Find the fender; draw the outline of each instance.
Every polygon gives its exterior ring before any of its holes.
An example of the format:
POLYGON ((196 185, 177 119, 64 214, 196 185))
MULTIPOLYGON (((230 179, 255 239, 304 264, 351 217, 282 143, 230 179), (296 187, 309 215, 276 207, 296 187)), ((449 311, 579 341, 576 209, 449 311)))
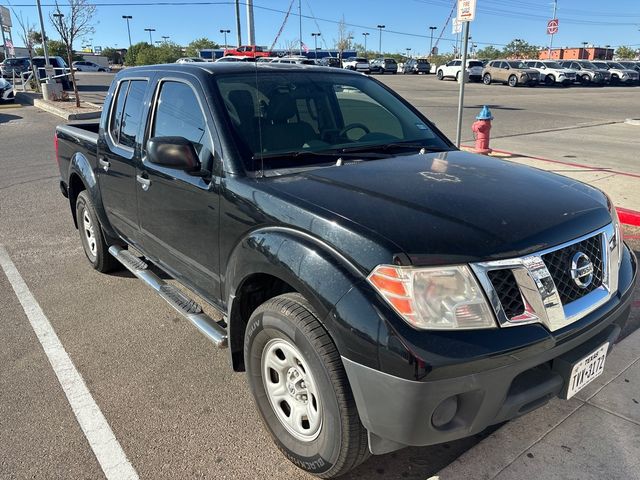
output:
MULTIPOLYGON (((235 301, 237 292, 242 289, 243 282, 254 274, 266 274, 271 275, 285 282, 302 295, 310 302, 323 325, 333 339, 340 354, 344 356, 352 356, 350 353, 364 338, 371 342, 374 352, 372 358, 377 358, 377 325, 372 339, 370 325, 364 332, 359 325, 344 318, 328 315, 340 299, 356 284, 364 280, 366 273, 347 259, 338 251, 313 235, 288 227, 269 227, 253 231, 237 244, 230 256, 227 264, 223 290, 223 298, 227 299, 227 308, 228 330, 232 357, 242 351, 242 345, 237 342, 243 337, 245 325, 239 313, 240 307, 235 301)), ((352 315, 351 320, 358 321, 352 315)))
POLYGON ((78 189, 74 189, 71 179, 75 175, 80 179, 90 196, 92 201, 104 233, 110 243, 120 238, 112 229, 106 215, 103 205, 97 180, 92 166, 89 159, 80 152, 76 152, 71 159, 69 169, 69 177, 67 182, 69 186, 69 201, 75 226, 78 227, 75 209, 74 207, 76 199, 79 193, 78 189))

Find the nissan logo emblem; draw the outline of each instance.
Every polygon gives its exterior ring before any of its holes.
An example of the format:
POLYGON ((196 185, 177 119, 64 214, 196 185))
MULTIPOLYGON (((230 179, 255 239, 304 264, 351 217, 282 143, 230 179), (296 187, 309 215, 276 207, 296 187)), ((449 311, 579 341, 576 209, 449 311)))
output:
POLYGON ((592 283, 594 269, 593 264, 587 255, 582 252, 578 252, 573 257, 571 261, 571 267, 570 274, 576 285, 580 288, 585 289, 592 283))

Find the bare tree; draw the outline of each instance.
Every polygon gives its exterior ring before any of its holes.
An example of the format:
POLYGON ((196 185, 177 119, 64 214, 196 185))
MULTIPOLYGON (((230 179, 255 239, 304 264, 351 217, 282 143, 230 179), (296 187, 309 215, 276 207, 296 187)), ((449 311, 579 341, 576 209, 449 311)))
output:
MULTIPOLYGON (((33 83, 37 91, 40 91, 40 84, 36 68, 33 61, 33 48, 37 38, 37 33, 35 29, 35 25, 30 23, 28 17, 25 21, 22 12, 18 13, 12 8, 14 16, 18 23, 20 28, 19 35, 24 44, 27 48, 33 75, 33 83)), ((24 82, 24 77, 22 77, 22 81, 24 82)), ((24 83, 23 88, 24 90, 24 83)))
POLYGON ((340 51, 340 57, 342 57, 342 52, 351 48, 351 42, 353 39, 353 31, 348 29, 343 15, 338 25, 338 39, 334 39, 335 44, 335 48, 340 51))
POLYGON ((72 66, 73 58, 73 45, 75 40, 94 33, 93 21, 96 11, 96 7, 85 0, 68 0, 68 6, 66 11, 62 11, 57 0, 55 1, 55 9, 50 15, 50 19, 53 25, 59 34, 67 52, 67 59, 71 73, 72 81, 76 104, 76 107, 80 107, 80 100, 74 73, 72 66))

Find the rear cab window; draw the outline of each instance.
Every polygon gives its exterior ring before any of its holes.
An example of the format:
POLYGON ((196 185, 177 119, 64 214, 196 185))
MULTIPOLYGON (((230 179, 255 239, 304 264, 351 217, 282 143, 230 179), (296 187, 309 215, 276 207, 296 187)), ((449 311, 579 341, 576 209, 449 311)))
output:
POLYGON ((111 109, 109 121, 109 135, 113 143, 119 147, 124 147, 131 150, 135 148, 140 128, 144 109, 144 100, 149 80, 143 79, 122 80, 118 86, 116 91, 111 109))

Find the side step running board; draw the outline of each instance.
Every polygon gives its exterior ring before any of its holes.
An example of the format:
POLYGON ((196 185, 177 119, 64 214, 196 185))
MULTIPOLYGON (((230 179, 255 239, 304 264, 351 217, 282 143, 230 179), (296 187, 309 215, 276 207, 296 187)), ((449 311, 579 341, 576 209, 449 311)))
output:
POLYGON ((227 332, 225 328, 213 319, 204 313, 200 305, 174 286, 167 283, 149 269, 147 263, 127 250, 117 246, 111 246, 108 252, 132 273, 152 288, 177 311, 192 323, 195 327, 218 347, 222 348, 227 347, 227 332))

